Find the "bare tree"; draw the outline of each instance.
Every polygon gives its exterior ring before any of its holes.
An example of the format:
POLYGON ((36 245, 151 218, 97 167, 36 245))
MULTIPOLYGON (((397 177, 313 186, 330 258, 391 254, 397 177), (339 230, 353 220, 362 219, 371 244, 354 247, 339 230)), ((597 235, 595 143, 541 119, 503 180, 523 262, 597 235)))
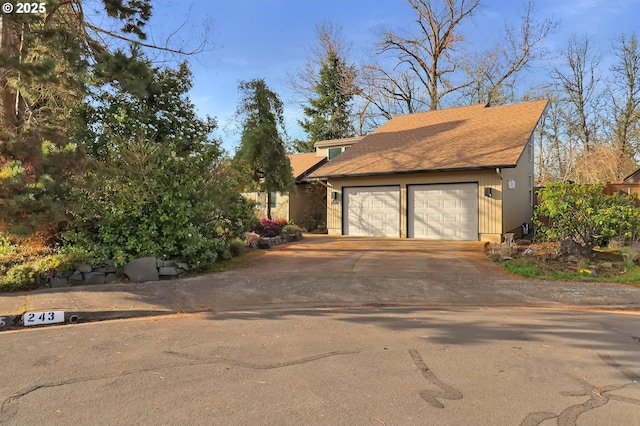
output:
POLYGON ((601 54, 593 52, 593 44, 589 38, 579 38, 574 35, 569 39, 566 49, 560 53, 561 63, 555 67, 552 73, 552 78, 560 94, 560 101, 562 105, 561 113, 564 119, 565 133, 567 138, 577 140, 586 151, 590 150, 597 141, 598 123, 598 111, 602 92, 600 87, 601 77, 599 66, 601 62, 601 54))
POLYGON ((464 48, 464 38, 461 32, 462 25, 474 15, 482 0, 407 0, 417 16, 415 31, 382 29, 378 35, 378 63, 364 65, 361 75, 362 96, 370 110, 368 118, 372 121, 382 117, 388 119, 402 113, 411 113, 427 109, 432 110, 440 108, 451 95, 459 95, 457 99, 451 98, 447 104, 500 103, 516 99, 518 88, 516 76, 531 67, 532 63, 545 57, 546 53, 542 43, 557 27, 557 22, 549 19, 539 21, 535 19, 535 10, 532 0, 525 4, 523 15, 519 25, 505 24, 502 42, 489 51, 479 52, 464 48))
MULTIPOLYGON (((398 62, 394 70, 407 73, 417 80, 426 91, 428 105, 430 110, 438 109, 444 96, 468 85, 468 81, 458 84, 451 78, 458 68, 461 60, 460 55, 456 50, 457 45, 464 40, 458 28, 465 19, 472 16, 480 4, 480 0, 447 0, 443 1, 421 0, 407 0, 417 15, 418 33, 414 34, 407 32, 402 33, 389 30, 382 30, 379 35, 380 39, 378 47, 380 53, 387 53, 394 56, 398 62)), ((402 91, 398 90, 395 95, 402 97, 402 91)), ((404 80, 399 78, 391 81, 400 82, 404 80)))
MULTIPOLYGON (((612 120, 610 120, 612 130, 613 142, 618 150, 620 162, 624 163, 625 159, 634 158, 640 148, 640 51, 636 35, 623 35, 617 40, 617 44, 612 47, 616 59, 611 68, 612 78, 609 94, 612 120)), ((622 166, 618 178, 623 177, 622 166)))
POLYGON ((535 11, 534 3, 530 0, 525 5, 523 14, 518 27, 506 22, 504 29, 503 42, 497 45, 491 50, 470 55, 463 66, 470 83, 462 89, 463 96, 468 104, 478 103, 499 104, 516 100, 517 83, 516 78, 521 72, 530 68, 532 63, 547 57, 547 51, 542 47, 542 43, 558 27, 558 22, 549 18, 538 22, 535 18, 535 11))
MULTIPOLYGON (((288 84, 291 89, 298 95, 298 102, 302 98, 304 102, 316 93, 316 87, 319 81, 319 71, 332 53, 348 62, 351 46, 344 39, 342 32, 342 27, 329 19, 315 26, 315 41, 309 45, 303 67, 287 74, 288 84)), ((344 80, 343 84, 353 92, 357 91, 355 83, 357 78, 356 73, 352 73, 344 80)))

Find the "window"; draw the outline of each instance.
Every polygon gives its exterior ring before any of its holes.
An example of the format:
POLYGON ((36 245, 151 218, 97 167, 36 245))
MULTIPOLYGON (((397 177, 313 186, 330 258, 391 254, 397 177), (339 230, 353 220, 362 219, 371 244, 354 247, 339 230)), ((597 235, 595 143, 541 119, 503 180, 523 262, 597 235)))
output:
POLYGON ((271 197, 270 204, 271 208, 275 208, 277 205, 277 192, 271 192, 270 199, 271 197))
POLYGON ((330 160, 336 157, 342 152, 342 148, 329 148, 328 153, 328 159, 330 160))

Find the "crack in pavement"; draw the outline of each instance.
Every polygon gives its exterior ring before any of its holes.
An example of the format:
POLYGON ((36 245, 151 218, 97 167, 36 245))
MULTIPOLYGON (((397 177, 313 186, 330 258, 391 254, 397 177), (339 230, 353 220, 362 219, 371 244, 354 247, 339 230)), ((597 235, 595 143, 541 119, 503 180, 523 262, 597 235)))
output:
POLYGON ((420 396, 431 405, 436 408, 444 408, 444 406, 437 398, 453 400, 458 400, 463 398, 462 393, 452 386, 441 381, 429 368, 424 362, 417 350, 410 349, 409 353, 412 358, 415 365, 421 370, 423 377, 433 384, 442 389, 440 390, 424 390, 420 392, 420 396))
POLYGON ((347 355, 360 353, 360 350, 352 350, 350 351, 333 351, 326 353, 310 356, 295 360, 268 364, 261 364, 242 361, 216 356, 214 360, 210 357, 203 357, 196 355, 172 351, 163 351, 163 353, 198 361, 208 361, 208 363, 225 363, 244 368, 259 370, 264 370, 281 368, 290 366, 303 364, 326 358, 343 355, 347 355))
POLYGON ((631 398, 619 395, 610 394, 610 392, 631 387, 636 388, 640 388, 640 375, 627 369, 619 364, 609 356, 597 353, 600 359, 608 365, 620 371, 631 382, 618 385, 609 385, 601 387, 594 386, 586 381, 582 382, 583 389, 576 391, 569 391, 559 392, 563 396, 589 396, 589 400, 579 404, 572 405, 566 408, 559 414, 544 412, 539 412, 531 413, 522 421, 521 426, 539 426, 543 421, 556 418, 558 426, 576 426, 579 415, 602 406, 613 400, 640 406, 640 399, 631 398))
POLYGON ((18 406, 20 399, 32 393, 42 389, 52 388, 79 383, 126 376, 138 373, 153 372, 163 369, 178 368, 187 366, 204 365, 220 363, 227 363, 241 367, 253 369, 273 369, 302 364, 334 356, 353 354, 357 354, 361 350, 351 350, 347 351, 335 351, 311 356, 292 361, 268 364, 262 364, 252 363, 218 357, 214 358, 208 357, 207 358, 171 351, 163 351, 163 353, 178 356, 193 361, 186 363, 175 363, 159 366, 134 370, 127 370, 116 373, 72 379, 36 385, 19 392, 5 399, 0 406, 0 423, 5 423, 12 419, 18 412, 18 406))

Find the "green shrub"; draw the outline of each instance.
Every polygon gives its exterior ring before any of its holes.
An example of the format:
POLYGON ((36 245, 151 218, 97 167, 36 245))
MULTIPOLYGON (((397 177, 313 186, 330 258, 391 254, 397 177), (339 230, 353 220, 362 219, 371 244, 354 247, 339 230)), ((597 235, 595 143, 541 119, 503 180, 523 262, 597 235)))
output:
POLYGON ((200 163, 211 164, 218 154, 217 147, 201 147, 197 154, 180 157, 171 152, 171 147, 159 147, 154 143, 132 143, 123 143, 119 148, 121 156, 113 159, 111 164, 96 165, 96 171, 86 174, 84 184, 75 189, 76 200, 71 227, 62 235, 67 244, 80 247, 95 257, 104 259, 113 258, 119 265, 143 256, 178 259, 197 266, 205 267, 213 263, 226 246, 214 227, 210 226, 219 216, 213 201, 205 197, 208 182, 201 177, 208 169, 200 163))
POLYGON ((229 241, 229 248, 233 256, 237 256, 241 255, 244 251, 245 249, 245 245, 244 241, 238 238, 235 238, 229 241))
POLYGON ((568 238, 585 247, 592 247, 606 243, 609 239, 614 238, 636 241, 640 236, 640 210, 635 207, 634 197, 620 194, 608 195, 604 194, 604 185, 582 185, 558 183, 546 186, 537 192, 539 203, 534 210, 534 222, 538 227, 538 234, 552 240, 560 240, 568 238))
POLYGON ((4 291, 21 290, 26 290, 32 287, 35 283, 37 274, 32 264, 21 264, 13 267, 8 270, 5 276, 0 279, 0 290, 4 291))
POLYGON ((305 229, 299 226, 291 224, 287 224, 289 225, 284 226, 282 232, 286 234, 294 234, 298 232, 306 232, 305 229))
POLYGON ((77 263, 93 260, 80 250, 76 250, 70 253, 57 253, 35 258, 24 257, 20 263, 17 262, 11 265, 5 265, 0 268, 3 273, 0 279, 0 290, 4 291, 17 290, 26 290, 33 287, 40 276, 50 276, 57 272, 62 272, 72 270, 77 263))

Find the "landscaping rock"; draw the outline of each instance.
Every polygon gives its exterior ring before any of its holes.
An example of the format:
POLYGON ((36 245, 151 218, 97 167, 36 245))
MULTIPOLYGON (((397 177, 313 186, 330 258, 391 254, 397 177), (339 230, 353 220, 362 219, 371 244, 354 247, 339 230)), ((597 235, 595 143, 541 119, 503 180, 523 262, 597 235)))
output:
POLYGON ((605 262, 601 263, 601 265, 603 268, 611 268, 613 267, 613 263, 611 262, 605 262))
POLYGON ((187 263, 177 262, 176 261, 176 266, 181 269, 185 271, 189 271, 189 265, 187 263))
POLYGON ((159 267, 163 267, 165 266, 164 262, 165 261, 161 259, 157 259, 156 262, 156 267, 161 268, 159 267))
POLYGON ((164 267, 158 268, 158 272, 159 276, 177 276, 178 272, 177 268, 172 266, 173 267, 164 267))
POLYGON ((94 268, 94 272, 110 273, 114 273, 118 270, 115 267, 115 266, 104 264, 96 268, 94 268))
POLYGON ((104 284, 105 282, 105 274, 100 272, 91 272, 87 273, 83 273, 84 283, 87 284, 104 284))
POLYGON ((257 241, 257 247, 260 249, 267 249, 271 248, 272 244, 270 240, 271 239, 262 238, 257 241))
POLYGON ((49 277, 45 276, 39 276, 36 281, 37 286, 41 287, 45 287, 49 286, 50 281, 49 277))
POLYGON ((80 264, 76 265, 76 270, 79 272, 83 273, 87 273, 92 272, 92 268, 91 265, 84 263, 78 263, 80 264))
POLYGON ((176 262, 173 260, 165 260, 163 266, 166 267, 174 267, 176 266, 176 262))
POLYGON ((565 258, 566 263, 567 262, 578 262, 578 258, 577 257, 573 255, 570 255, 565 258))
POLYGON ((136 259, 124 265, 123 270, 124 274, 132 281, 139 282, 159 280, 159 276, 155 257, 146 257, 144 258, 136 259))
POLYGON ((116 273, 107 273, 105 276, 105 284, 107 284, 114 283, 118 281, 118 278, 116 273))
POLYGON ((79 285, 83 284, 84 280, 84 279, 81 273, 74 273, 67 278, 69 286, 70 285, 79 285))
POLYGON ((589 259, 594 258, 595 254, 591 248, 584 247, 570 239, 566 239, 560 242, 561 247, 565 249, 567 253, 576 257, 580 257, 589 259))
POLYGON ((50 284, 51 288, 55 288, 66 287, 69 285, 68 281, 66 277, 52 277, 51 280, 50 284))

